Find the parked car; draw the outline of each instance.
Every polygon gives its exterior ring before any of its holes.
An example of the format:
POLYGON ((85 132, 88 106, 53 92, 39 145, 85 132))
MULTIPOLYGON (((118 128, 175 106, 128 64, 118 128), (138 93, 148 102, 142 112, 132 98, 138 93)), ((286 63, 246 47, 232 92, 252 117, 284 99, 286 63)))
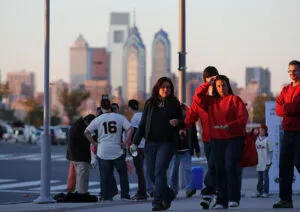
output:
POLYGON ((65 139, 63 144, 66 144, 68 141, 68 139, 70 127, 69 125, 59 125, 55 127, 61 129, 65 136, 65 139))
POLYGON ((6 124, 2 124, 0 125, 2 132, 2 139, 5 141, 9 141, 7 140, 13 139, 13 134, 14 136, 13 132, 13 129, 11 128, 12 127, 6 124))
POLYGON ((24 128, 20 127, 17 127, 13 128, 13 137, 17 143, 19 142, 23 143, 27 143, 27 141, 26 137, 24 133, 24 128))
MULTIPOLYGON (((50 129, 51 141, 52 145, 63 144, 65 144, 66 137, 64 132, 59 128, 55 126, 51 126, 49 127, 50 129)), ((42 126, 39 130, 40 131, 41 131, 38 136, 39 136, 39 141, 40 139, 39 143, 41 141, 44 129, 43 128, 42 126)))

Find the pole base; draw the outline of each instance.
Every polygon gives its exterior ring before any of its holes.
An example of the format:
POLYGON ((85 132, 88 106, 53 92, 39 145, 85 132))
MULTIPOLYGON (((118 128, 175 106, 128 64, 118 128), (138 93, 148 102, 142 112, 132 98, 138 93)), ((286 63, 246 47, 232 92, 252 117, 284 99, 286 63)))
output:
POLYGON ((40 204, 54 203, 57 201, 55 200, 50 196, 46 197, 47 196, 39 196, 38 198, 33 201, 33 203, 40 204))

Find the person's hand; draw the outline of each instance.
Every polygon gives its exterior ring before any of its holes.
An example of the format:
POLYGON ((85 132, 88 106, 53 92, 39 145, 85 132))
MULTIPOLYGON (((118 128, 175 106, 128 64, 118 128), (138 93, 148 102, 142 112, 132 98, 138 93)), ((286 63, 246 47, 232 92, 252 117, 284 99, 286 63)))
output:
POLYGON ((200 152, 196 152, 196 157, 199 158, 200 158, 201 155, 200 152))
POLYGON ((138 147, 136 146, 138 145, 132 144, 131 144, 129 148, 130 152, 132 152, 136 151, 138 147))
POLYGON ((270 168, 272 164, 271 162, 270 164, 268 164, 266 165, 267 169, 271 169, 270 168))
POLYGON ((121 148, 126 149, 128 147, 128 143, 126 142, 121 142, 120 146, 121 144, 121 148))
POLYGON ((217 76, 213 76, 208 78, 207 77, 207 82, 208 82, 212 85, 214 82, 217 76))
POLYGON ((175 127, 179 124, 179 120, 177 119, 173 119, 169 120, 170 125, 174 127, 175 127))
POLYGON ((182 129, 180 130, 179 131, 179 135, 183 135, 186 136, 187 132, 186 134, 186 130, 182 129))
POLYGON ((216 129, 222 129, 226 131, 229 131, 229 125, 217 125, 213 127, 216 129))

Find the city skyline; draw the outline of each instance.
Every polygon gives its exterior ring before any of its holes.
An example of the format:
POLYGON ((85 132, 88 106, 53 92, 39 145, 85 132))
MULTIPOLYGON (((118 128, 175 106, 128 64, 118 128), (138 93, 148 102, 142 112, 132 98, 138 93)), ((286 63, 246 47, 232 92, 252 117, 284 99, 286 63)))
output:
MULTIPOLYGON (((187 26, 187 64, 188 70, 202 71, 208 65, 215 65, 221 73, 226 75, 238 83, 239 87, 245 87, 245 73, 246 67, 257 66, 270 69, 271 74, 271 90, 278 92, 283 83, 290 82, 286 71, 288 62, 293 59, 300 59, 300 49, 295 45, 300 43, 299 30, 296 26, 300 16, 298 10, 300 2, 296 0, 279 1, 281 0, 248 1, 229 0, 225 2, 220 0, 212 1, 187 0, 186 4, 187 26)), ((88 4, 81 0, 51 0, 50 82, 60 78, 69 83, 69 58, 68 51, 71 44, 78 34, 82 33, 91 46, 107 47, 110 12, 129 12, 136 11, 136 21, 145 43, 146 48, 150 49, 154 34, 161 28, 167 32, 172 46, 171 59, 171 69, 173 73, 177 73, 178 59, 178 1, 167 0, 163 1, 154 0, 150 2, 146 1, 129 0, 125 1, 117 0, 112 0, 108 2, 101 2, 94 0, 90 0, 88 4)), ((37 81, 37 91, 43 90, 43 37, 44 1, 33 0, 29 1, 7 0, 0 0, 0 12, 1 16, 0 23, 2 29, 0 43, 0 68, 2 72, 2 78, 6 79, 6 73, 23 69, 35 72, 37 81)), ((146 81, 148 93, 151 73, 151 54, 146 54, 147 74, 146 81)))

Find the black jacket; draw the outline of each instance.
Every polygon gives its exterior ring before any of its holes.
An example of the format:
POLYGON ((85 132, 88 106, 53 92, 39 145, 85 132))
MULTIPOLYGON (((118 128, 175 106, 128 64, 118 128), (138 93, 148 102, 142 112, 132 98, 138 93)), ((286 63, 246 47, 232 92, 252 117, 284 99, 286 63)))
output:
MULTIPOLYGON (((175 119, 179 119, 180 121, 180 125, 176 127, 171 127, 170 125, 166 126, 166 130, 163 136, 161 137, 163 138, 161 142, 178 142, 179 136, 178 131, 179 133, 179 129, 184 127, 184 125, 180 104, 176 97, 174 98, 165 103, 166 110, 167 112, 166 117, 168 120, 175 119)), ((140 123, 136 133, 133 139, 133 143, 138 146, 142 138, 145 138, 146 142, 149 141, 151 130, 151 124, 152 117, 156 115, 157 114, 153 113, 155 107, 159 107, 155 104, 151 103, 148 100, 145 104, 145 105, 140 123)), ((152 127, 155 131, 155 126, 152 127)))
POLYGON ((196 126, 194 125, 187 130, 187 132, 186 136, 180 136, 180 138, 177 147, 177 151, 179 151, 185 149, 189 149, 192 156, 193 155, 195 151, 196 153, 200 152, 200 148, 198 139, 197 134, 196 126))
POLYGON ((87 126, 84 121, 83 118, 79 118, 71 127, 69 133, 68 140, 67 153, 66 158, 71 161, 81 162, 85 162, 90 163, 91 161, 91 156, 90 143, 86 137, 85 138, 84 132, 87 126))

